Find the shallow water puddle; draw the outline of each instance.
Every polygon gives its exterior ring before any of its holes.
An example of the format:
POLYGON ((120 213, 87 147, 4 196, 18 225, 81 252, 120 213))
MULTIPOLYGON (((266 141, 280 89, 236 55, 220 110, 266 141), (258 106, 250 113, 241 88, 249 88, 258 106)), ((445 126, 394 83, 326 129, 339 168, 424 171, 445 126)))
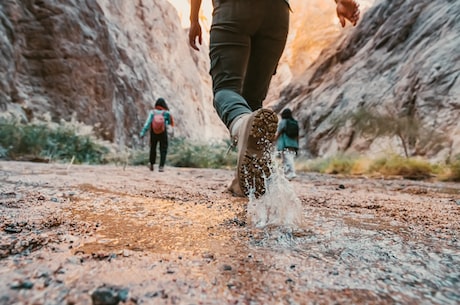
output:
POLYGON ((171 201, 159 200, 144 200, 140 203, 134 204, 118 203, 116 207, 103 211, 81 209, 72 211, 73 215, 83 221, 100 223, 100 227, 95 237, 75 250, 86 253, 105 252, 118 252, 122 250, 145 251, 151 251, 157 253, 168 253, 172 251, 194 252, 213 251, 231 242, 231 235, 219 227, 230 215, 215 211, 203 205, 179 205, 171 201))

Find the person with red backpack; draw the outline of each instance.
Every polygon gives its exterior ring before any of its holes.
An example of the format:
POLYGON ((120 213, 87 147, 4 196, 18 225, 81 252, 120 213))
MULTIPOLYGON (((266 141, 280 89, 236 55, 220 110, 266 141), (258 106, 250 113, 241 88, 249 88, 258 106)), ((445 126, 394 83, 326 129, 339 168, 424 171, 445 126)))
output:
POLYGON ((150 154, 149 158, 150 164, 150 170, 153 171, 156 158, 156 153, 158 142, 160 147, 160 155, 159 172, 163 172, 166 160, 167 151, 168 147, 168 138, 167 125, 174 127, 174 121, 172 115, 170 114, 168 106, 163 98, 158 98, 155 104, 154 109, 150 111, 148 117, 145 122, 143 129, 140 133, 140 137, 143 138, 148 129, 150 132, 150 154))

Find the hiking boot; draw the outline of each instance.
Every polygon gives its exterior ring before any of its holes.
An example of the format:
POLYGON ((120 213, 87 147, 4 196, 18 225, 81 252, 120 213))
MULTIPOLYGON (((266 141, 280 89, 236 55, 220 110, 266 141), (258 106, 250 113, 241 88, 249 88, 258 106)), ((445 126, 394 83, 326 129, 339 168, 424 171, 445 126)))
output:
POLYGON ((153 171, 154 170, 154 166, 155 165, 151 164, 149 166, 150 171, 153 171))
POLYGON ((159 172, 164 172, 164 167, 160 166, 159 168, 159 172))
POLYGON ((252 194, 257 198, 264 194, 266 190, 266 180, 271 176, 271 150, 277 129, 278 121, 277 115, 271 110, 267 109, 259 109, 251 114, 243 115, 239 120, 237 130, 232 130, 232 136, 237 139, 238 155, 238 161, 235 178, 229 187, 230 191, 237 195, 243 195, 248 196, 252 194))

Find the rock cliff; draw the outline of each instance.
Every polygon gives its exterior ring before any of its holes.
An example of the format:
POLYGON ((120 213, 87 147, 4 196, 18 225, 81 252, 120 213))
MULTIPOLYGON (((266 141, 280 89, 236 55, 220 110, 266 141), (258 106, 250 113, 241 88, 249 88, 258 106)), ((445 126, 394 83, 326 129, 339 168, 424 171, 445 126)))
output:
MULTIPOLYGON (((389 118, 387 125, 397 124, 401 118, 408 118, 419 125, 418 132, 413 132, 408 144, 409 155, 420 155, 436 159, 445 159, 460 153, 460 2, 453 0, 432 1, 428 0, 383 0, 376 3, 363 17, 359 25, 331 47, 325 49, 314 63, 282 90, 280 97, 273 105, 278 111, 289 106, 302 124, 302 147, 314 156, 325 156, 343 152, 367 152, 371 154, 394 152, 402 153, 399 137, 379 137, 363 134, 351 123, 341 125, 336 123, 348 113, 355 113, 362 108, 374 115, 389 118)), ((378 124, 376 120, 369 124, 378 124)))
POLYGON ((213 110, 206 50, 192 53, 187 43, 187 32, 182 28, 176 9, 165 0, 144 1, 98 0, 76 1, 39 0, 34 1, 18 0, 5 0, 0 3, 0 35, 2 55, 0 59, 0 105, 3 116, 12 114, 26 121, 49 114, 54 121, 75 119, 93 127, 97 134, 120 145, 132 145, 144 122, 147 112, 158 97, 165 97, 175 118, 177 134, 190 138, 203 139, 222 138, 228 133, 213 110))

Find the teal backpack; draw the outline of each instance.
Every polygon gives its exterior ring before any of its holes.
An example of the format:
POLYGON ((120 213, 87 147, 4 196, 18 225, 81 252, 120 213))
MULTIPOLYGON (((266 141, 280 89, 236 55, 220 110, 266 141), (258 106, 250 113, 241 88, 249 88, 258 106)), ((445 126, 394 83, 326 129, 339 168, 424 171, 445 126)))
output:
POLYGON ((298 121, 297 121, 294 119, 287 119, 286 121, 286 125, 284 131, 287 136, 294 139, 298 137, 299 135, 299 128, 298 121))

